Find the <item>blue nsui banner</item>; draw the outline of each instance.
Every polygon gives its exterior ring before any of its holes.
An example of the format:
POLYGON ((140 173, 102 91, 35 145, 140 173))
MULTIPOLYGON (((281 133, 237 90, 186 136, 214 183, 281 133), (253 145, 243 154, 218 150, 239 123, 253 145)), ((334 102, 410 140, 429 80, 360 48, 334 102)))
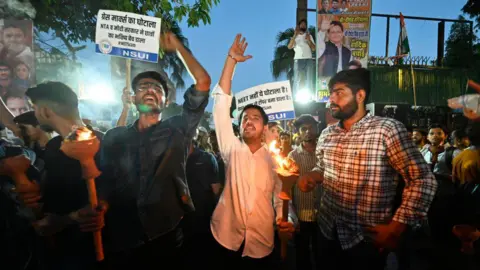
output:
POLYGON ((246 105, 253 104, 261 106, 267 114, 270 121, 274 121, 295 119, 295 113, 290 83, 287 79, 287 81, 275 82, 259 85, 242 91, 235 94, 235 97, 238 111, 241 112, 246 105))
POLYGON ((161 22, 160 18, 153 17, 131 13, 108 10, 99 10, 97 17, 96 34, 95 42, 96 44, 95 49, 97 53, 143 61, 158 63, 159 42, 161 22))

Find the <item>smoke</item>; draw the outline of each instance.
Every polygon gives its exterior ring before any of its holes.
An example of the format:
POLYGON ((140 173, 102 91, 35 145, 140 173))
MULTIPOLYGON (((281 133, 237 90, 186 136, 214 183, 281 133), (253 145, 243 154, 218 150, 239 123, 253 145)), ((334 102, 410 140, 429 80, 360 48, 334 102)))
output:
POLYGON ((36 15, 36 10, 28 0, 0 0, 0 18, 8 19, 10 18, 14 19, 25 18, 34 19, 36 15))

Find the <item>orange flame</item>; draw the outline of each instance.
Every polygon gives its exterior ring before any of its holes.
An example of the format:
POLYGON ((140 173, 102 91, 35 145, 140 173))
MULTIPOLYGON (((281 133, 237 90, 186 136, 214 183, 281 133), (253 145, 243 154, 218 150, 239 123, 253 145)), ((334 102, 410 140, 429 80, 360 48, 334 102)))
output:
POLYGON ((280 153, 282 151, 275 145, 277 145, 277 141, 275 140, 270 143, 269 148, 270 152, 273 154, 273 158, 274 158, 279 167, 276 172, 279 173, 283 175, 294 174, 298 173, 298 169, 296 165, 292 160, 286 157, 282 157, 280 153))
POLYGON ((82 128, 77 129, 76 134, 77 132, 77 141, 83 141, 93 139, 95 137, 93 133, 90 129, 84 127, 82 128))

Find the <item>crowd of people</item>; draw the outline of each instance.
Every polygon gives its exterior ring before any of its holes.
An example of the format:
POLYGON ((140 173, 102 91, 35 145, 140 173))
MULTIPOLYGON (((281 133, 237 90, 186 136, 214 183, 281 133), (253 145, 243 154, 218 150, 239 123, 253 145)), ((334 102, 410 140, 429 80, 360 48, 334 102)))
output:
POLYGON ((287 255, 295 258, 295 269, 385 269, 388 255, 395 254, 400 269, 463 269, 461 263, 475 265, 461 250, 461 244, 452 232, 455 225, 478 226, 478 162, 480 157, 475 147, 478 143, 478 125, 474 125, 466 135, 459 130, 452 134, 450 144, 446 146, 446 131, 436 126, 431 126, 427 136, 419 130, 410 131, 397 120, 370 115, 365 107, 370 93, 370 73, 362 68, 340 71, 329 82, 331 114, 338 122, 321 130, 316 118, 308 114, 297 117, 285 131, 278 122, 270 122, 262 107, 252 104, 245 106, 239 115, 239 132, 235 132, 230 115, 232 100, 231 86, 235 68, 253 57, 245 54, 248 42, 238 34, 227 54, 220 80, 211 93, 214 99, 213 114, 215 129, 211 131, 198 125, 208 102, 211 85, 210 75, 173 34, 167 33, 161 39, 162 49, 180 54, 195 83, 185 93, 182 114, 164 119, 161 114, 167 103, 167 78, 156 72, 148 71, 136 74, 131 85, 134 95, 131 101, 139 112, 138 118, 129 126, 120 118, 117 126, 104 134, 83 122, 78 109, 78 98, 72 89, 62 82, 46 82, 27 89, 26 94, 34 110, 15 115, 0 101, 0 123, 15 133, 17 140, 0 140, 0 238, 2 264, 9 269, 261 269, 280 269, 284 266, 279 255, 279 241, 291 240, 294 251, 287 255), (63 142, 77 127, 89 127, 101 144, 94 161, 102 173, 96 180, 99 204, 95 209, 90 206, 88 192, 80 163, 60 150, 63 142), (5 172, 7 163, 19 155, 28 160, 29 185, 16 185, 5 172), (299 173, 288 176, 276 173, 277 165, 268 146, 276 140, 283 156, 292 160, 298 165, 299 173), (284 216, 283 203, 279 197, 283 183, 294 182, 288 214, 284 216), (96 262, 92 232, 102 231, 105 261, 96 262), (413 242, 426 239, 434 244, 427 254, 409 252, 419 246, 413 242), (443 212, 445 204, 450 207, 452 215, 443 212))

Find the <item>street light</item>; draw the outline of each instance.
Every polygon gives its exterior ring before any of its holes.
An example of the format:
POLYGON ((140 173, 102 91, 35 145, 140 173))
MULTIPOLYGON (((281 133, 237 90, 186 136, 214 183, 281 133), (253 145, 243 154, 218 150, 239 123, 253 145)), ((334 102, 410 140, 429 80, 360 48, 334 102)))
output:
POLYGON ((296 95, 295 97, 295 101, 299 103, 304 104, 311 102, 313 99, 313 97, 310 90, 306 88, 302 88, 304 89, 299 90, 296 95))

